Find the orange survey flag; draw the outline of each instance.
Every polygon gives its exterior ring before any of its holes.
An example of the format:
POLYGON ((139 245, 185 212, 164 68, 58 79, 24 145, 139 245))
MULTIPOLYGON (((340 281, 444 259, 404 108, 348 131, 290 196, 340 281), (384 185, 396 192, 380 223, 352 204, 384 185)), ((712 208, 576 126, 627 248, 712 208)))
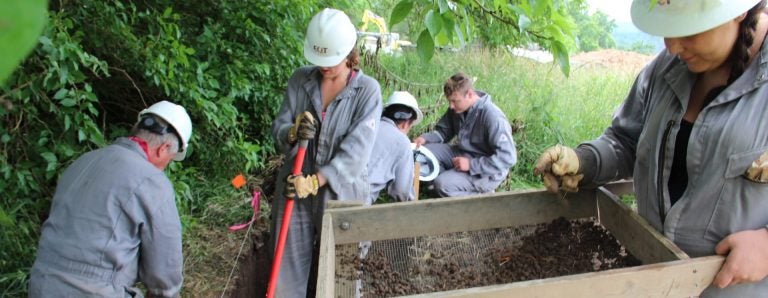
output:
POLYGON ((242 186, 246 184, 246 180, 244 176, 242 174, 238 174, 237 176, 233 178, 231 182, 233 186, 237 189, 241 188, 242 186))

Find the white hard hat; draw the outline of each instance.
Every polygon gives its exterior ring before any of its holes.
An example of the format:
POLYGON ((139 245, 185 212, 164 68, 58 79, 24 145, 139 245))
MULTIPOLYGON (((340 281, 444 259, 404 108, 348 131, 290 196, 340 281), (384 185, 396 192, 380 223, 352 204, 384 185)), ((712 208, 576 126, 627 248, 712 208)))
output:
POLYGON ((652 35, 671 38, 689 36, 706 31, 721 25, 747 11, 757 4, 760 0, 660 0, 651 8, 650 0, 633 0, 631 8, 631 15, 634 25, 642 31, 652 35))
POLYGON ((181 161, 185 158, 188 147, 188 143, 191 137, 192 131, 192 125, 191 120, 184 107, 167 101, 160 101, 143 110, 139 114, 139 118, 146 114, 152 114, 159 117, 165 121, 175 129, 181 139, 182 145, 179 151, 173 159, 177 161, 181 161))
POLYGON ((396 91, 389 97, 388 102, 384 107, 384 109, 390 106, 395 104, 399 104, 404 105, 411 108, 416 112, 417 116, 412 125, 417 125, 423 118, 423 114, 419 109, 417 101, 413 95, 406 91, 396 91))
POLYGON ((351 52, 355 45, 357 37, 356 29, 346 14, 339 10, 327 8, 321 11, 312 18, 309 24, 306 35, 304 46, 304 56, 312 64, 322 67, 330 67, 338 65, 351 52))
POLYGON ((414 160, 420 164, 419 181, 431 181, 435 179, 438 175, 440 171, 438 160, 430 150, 424 146, 419 146, 417 149, 415 144, 411 143, 412 150, 414 151, 414 160))

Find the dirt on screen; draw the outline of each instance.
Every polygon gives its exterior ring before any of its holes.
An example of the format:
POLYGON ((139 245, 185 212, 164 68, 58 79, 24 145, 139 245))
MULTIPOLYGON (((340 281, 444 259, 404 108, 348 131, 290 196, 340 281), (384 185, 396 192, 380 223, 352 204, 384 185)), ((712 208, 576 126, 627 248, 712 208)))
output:
POLYGON ((593 220, 581 221, 570 221, 560 218, 548 223, 537 226, 533 234, 520 238, 519 245, 513 246, 491 246, 478 257, 479 263, 462 263, 450 255, 467 253, 459 249, 435 253, 427 260, 416 265, 411 264, 406 272, 393 269, 393 261, 383 253, 374 251, 363 258, 353 255, 343 256, 359 269, 357 276, 345 276, 350 280, 361 279, 362 283, 361 292, 364 297, 387 297, 427 293, 509 283, 529 280, 540 279, 640 265, 640 261, 634 257, 605 229, 593 220))

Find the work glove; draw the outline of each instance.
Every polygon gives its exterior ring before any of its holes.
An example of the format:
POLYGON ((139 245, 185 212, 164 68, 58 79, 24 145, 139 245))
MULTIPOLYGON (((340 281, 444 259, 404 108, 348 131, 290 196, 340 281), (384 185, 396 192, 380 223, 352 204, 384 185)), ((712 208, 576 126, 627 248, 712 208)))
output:
POLYGON ((744 175, 747 178, 752 181, 762 183, 768 183, 768 151, 766 151, 756 160, 752 162, 751 166, 747 170, 744 175))
POLYGON ((289 144, 295 144, 299 140, 309 140, 314 139, 316 131, 315 120, 311 113, 305 110, 296 117, 294 125, 289 129, 288 140, 289 144))
POLYGON ((574 192, 578 191, 578 185, 583 176, 579 171, 580 164, 578 156, 573 149, 558 144, 545 150, 539 158, 534 169, 535 175, 543 175, 544 184, 548 191, 556 193, 561 186, 564 191, 569 192, 574 192))
POLYGON ((319 186, 319 182, 316 175, 300 176, 302 175, 288 175, 286 186, 284 191, 287 198, 293 199, 295 197, 301 199, 308 197, 310 195, 317 195, 318 190, 319 186))

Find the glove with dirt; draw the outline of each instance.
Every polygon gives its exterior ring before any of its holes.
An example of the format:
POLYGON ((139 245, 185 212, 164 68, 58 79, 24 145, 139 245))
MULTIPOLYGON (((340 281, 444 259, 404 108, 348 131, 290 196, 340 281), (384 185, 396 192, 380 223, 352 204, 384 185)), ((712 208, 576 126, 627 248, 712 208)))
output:
POLYGON ((744 173, 745 177, 752 181, 760 183, 768 183, 768 151, 765 151, 757 160, 753 161, 749 169, 744 173))
POLYGON ((307 111, 303 111, 295 120, 295 124, 289 129, 288 140, 289 144, 295 144, 299 140, 309 140, 314 139, 316 131, 315 120, 311 113, 307 111))
POLYGON ((580 165, 578 156, 573 149, 559 144, 545 150, 539 158, 534 169, 535 175, 543 175, 544 184, 548 191, 555 193, 561 188, 567 192, 577 192, 579 183, 584 175, 579 173, 579 169, 580 165))
POLYGON ((297 175, 288 175, 287 180, 286 186, 284 192, 287 198, 294 198, 303 199, 311 195, 317 195, 318 190, 319 186, 319 182, 316 175, 309 175, 305 176, 297 175))

